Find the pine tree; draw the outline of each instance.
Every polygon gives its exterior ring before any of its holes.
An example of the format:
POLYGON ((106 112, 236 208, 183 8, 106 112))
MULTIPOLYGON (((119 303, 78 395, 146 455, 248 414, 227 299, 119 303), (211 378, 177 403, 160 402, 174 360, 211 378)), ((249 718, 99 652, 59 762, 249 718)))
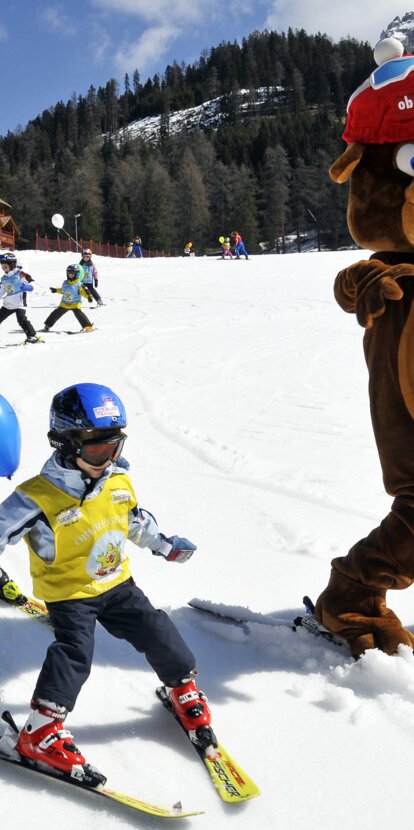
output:
POLYGON ((291 170, 287 154, 283 146, 279 144, 274 148, 268 148, 265 153, 265 161, 263 171, 263 185, 262 189, 264 205, 263 214, 263 235, 271 251, 274 247, 277 253, 286 253, 286 235, 288 227, 289 211, 289 186, 291 174, 291 170))
POLYGON ((227 236, 230 232, 230 218, 233 214, 235 202, 233 192, 233 177, 231 167, 225 165, 218 160, 215 167, 215 178, 208 184, 209 200, 211 207, 212 218, 211 235, 213 245, 217 245, 217 240, 220 235, 227 236))
POLYGON ((191 150, 187 147, 183 154, 177 178, 177 200, 175 214, 175 223, 177 230, 177 239, 180 246, 185 244, 186 240, 191 240, 197 250, 203 250, 208 242, 208 236, 210 229, 210 214, 206 189, 203 179, 202 172, 191 150))
POLYGON ((133 75, 133 91, 136 96, 138 95, 140 88, 140 74, 138 70, 139 69, 135 69, 133 75))
POLYGON ((253 174, 247 166, 241 165, 240 170, 234 165, 232 169, 233 177, 233 210, 230 218, 230 222, 232 229, 240 232, 245 242, 246 246, 250 252, 256 250, 257 246, 258 233, 257 210, 257 183, 253 174))
POLYGON ((172 241, 172 234, 173 218, 171 214, 171 207, 173 200, 173 184, 165 168, 156 160, 151 160, 147 166, 144 185, 143 206, 144 237, 147 248, 169 252, 172 241))
POLYGON ((44 199, 41 184, 40 177, 34 177, 28 167, 21 165, 18 173, 9 178, 7 186, 7 201, 13 205, 14 219, 20 231, 21 238, 26 243, 33 243, 34 237, 34 233, 33 228, 37 228, 39 221, 39 217, 42 216, 44 207, 44 199))

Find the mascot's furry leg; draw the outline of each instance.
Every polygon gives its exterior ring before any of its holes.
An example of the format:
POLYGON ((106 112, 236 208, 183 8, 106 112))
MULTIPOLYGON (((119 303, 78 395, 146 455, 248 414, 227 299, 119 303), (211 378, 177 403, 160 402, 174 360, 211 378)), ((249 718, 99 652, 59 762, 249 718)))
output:
POLYGON ((389 654, 394 654, 401 643, 414 647, 414 634, 404 628, 395 613, 386 606, 386 589, 401 589, 409 587, 414 581, 414 498, 400 496, 395 499, 391 511, 378 528, 374 529, 368 537, 356 543, 345 557, 336 558, 332 562, 331 577, 327 587, 318 599, 315 610, 318 621, 331 631, 347 640, 354 656, 358 656, 368 649, 377 647, 389 654))

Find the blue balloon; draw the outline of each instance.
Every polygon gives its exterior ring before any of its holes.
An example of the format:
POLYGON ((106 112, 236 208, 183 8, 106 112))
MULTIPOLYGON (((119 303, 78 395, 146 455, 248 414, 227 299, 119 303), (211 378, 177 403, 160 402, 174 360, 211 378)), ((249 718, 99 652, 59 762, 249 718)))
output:
POLYGON ((0 395, 0 477, 6 477, 10 478, 17 469, 20 463, 21 441, 21 435, 19 423, 15 412, 12 406, 4 397, 0 395))

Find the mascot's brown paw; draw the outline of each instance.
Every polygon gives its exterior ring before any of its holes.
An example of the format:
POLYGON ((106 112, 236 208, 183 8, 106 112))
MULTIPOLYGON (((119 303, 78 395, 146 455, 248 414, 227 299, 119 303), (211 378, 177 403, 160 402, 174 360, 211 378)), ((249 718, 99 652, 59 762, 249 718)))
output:
POLYGON ((412 265, 385 266, 380 260, 374 259, 366 261, 361 261, 343 270, 337 275, 334 288, 335 297, 340 306, 347 312, 355 312, 360 325, 366 328, 371 328, 375 319, 383 314, 386 310, 386 301, 400 301, 403 296, 403 290, 397 281, 403 277, 414 275, 414 269, 412 265))
POLYGON ((378 648, 390 655, 395 654, 399 645, 403 644, 414 648, 414 634, 405 629, 393 611, 386 607, 385 592, 379 592, 355 583, 333 569, 328 586, 318 599, 315 608, 316 619, 329 630, 347 641, 354 656, 358 657, 369 649, 378 648))

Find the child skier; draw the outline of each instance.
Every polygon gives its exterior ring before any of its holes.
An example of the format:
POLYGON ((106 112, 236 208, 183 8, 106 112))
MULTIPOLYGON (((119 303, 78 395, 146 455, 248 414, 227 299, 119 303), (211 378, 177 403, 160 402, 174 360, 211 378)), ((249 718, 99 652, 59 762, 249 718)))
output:
POLYGON ((233 260, 233 255, 231 250, 230 239, 229 237, 226 237, 222 243, 222 257, 224 260, 227 256, 228 257, 233 260))
POLYGON ((86 286, 91 295, 96 301, 98 306, 102 306, 103 302, 99 294, 96 289, 98 285, 98 272, 96 266, 92 261, 92 253, 91 249, 87 248, 83 250, 82 257, 79 264, 83 267, 84 273, 82 284, 86 286))
POLYGON ((3 301, 3 305, 0 309, 0 324, 11 315, 15 313, 19 325, 25 333, 26 337, 25 343, 37 343, 39 339, 34 328, 26 316, 23 301, 23 292, 33 291, 33 286, 23 281, 20 271, 17 267, 17 260, 15 254, 11 252, 5 252, 0 255, 0 264, 3 271, 3 275, 0 281, 0 298, 4 297, 3 301))
POLYGON ((142 240, 140 236, 136 235, 134 238, 133 242, 133 246, 131 256, 137 258, 141 258, 143 257, 142 248, 142 240))
MULTIPOLYGON (((165 686, 174 711, 194 742, 206 748, 217 743, 210 725, 211 718, 205 697, 195 686, 195 659, 167 614, 155 608, 132 579, 124 547, 127 539, 170 562, 185 562, 197 548, 193 543, 177 536, 166 537, 159 531, 153 515, 139 506, 128 474, 129 464, 121 455, 126 436, 123 430, 127 422, 124 404, 110 388, 92 383, 82 383, 66 388, 54 396, 50 412, 49 442, 55 450, 38 475, 22 484, 0 507, 0 551, 24 538, 28 546, 35 595, 45 601, 55 632, 55 640, 49 647, 34 691, 29 718, 18 736, 8 726, 0 740, 0 753, 48 766, 60 774, 73 777, 89 786, 96 786, 107 779, 87 763, 63 724, 90 672, 93 652, 95 624, 98 620, 109 633, 130 643, 138 652, 142 652, 165 686)), ((16 605, 26 599, 5 572, 0 570, 0 597, 16 605)))
POLYGON ((246 249, 242 238, 239 232, 233 231, 231 234, 233 245, 233 250, 235 254, 237 259, 240 259, 240 256, 242 253, 247 261, 248 257, 248 253, 246 249))
POLYGON ((87 287, 83 287, 81 279, 81 266, 76 264, 67 266, 66 273, 66 279, 60 288, 51 287, 49 291, 63 295, 60 305, 54 309, 45 321, 43 331, 48 332, 53 325, 67 312, 71 310, 82 327, 83 332, 93 331, 93 325, 86 315, 81 309, 82 297, 87 298, 88 302, 92 302, 92 297, 87 287))

